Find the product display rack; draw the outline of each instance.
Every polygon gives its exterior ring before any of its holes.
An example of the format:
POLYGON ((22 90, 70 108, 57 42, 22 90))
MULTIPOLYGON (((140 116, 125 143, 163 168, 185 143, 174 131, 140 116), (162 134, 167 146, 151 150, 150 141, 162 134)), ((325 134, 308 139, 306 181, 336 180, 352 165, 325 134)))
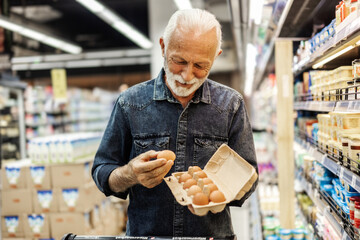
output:
POLYGON ((38 87, 29 87, 27 90, 27 102, 25 109, 26 117, 25 122, 26 126, 27 140, 30 140, 35 137, 40 137, 60 133, 95 131, 99 131, 100 132, 104 130, 111 112, 115 100, 118 94, 117 93, 98 89, 92 91, 88 90, 82 90, 78 88, 68 88, 68 100, 66 103, 58 104, 53 98, 50 87, 38 87), (102 96, 101 93, 106 94, 106 96, 102 96))
POLYGON ((335 28, 336 34, 326 42, 310 56, 305 58, 297 64, 293 66, 293 72, 295 76, 296 76, 307 70, 311 68, 311 66, 337 51, 346 47, 354 44, 359 45, 358 42, 360 39, 360 16, 359 12, 355 12, 351 14, 340 24, 335 28))
POLYGON ((297 205, 296 207, 298 214, 297 214, 300 218, 304 224, 308 232, 313 234, 313 238, 312 239, 316 240, 321 239, 319 232, 314 224, 310 218, 305 214, 304 209, 301 208, 299 202, 298 198, 297 201, 297 205))
POLYGON ((11 116, 11 121, 1 120, 0 118, 0 160, 15 159, 25 158, 26 154, 25 126, 24 121, 24 105, 23 92, 26 87, 25 83, 18 81, 0 80, 0 86, 9 91, 10 98, 14 100, 12 104, 5 104, 4 108, 0 111, 3 115, 7 115, 11 116), (8 144, 12 145, 13 151, 8 152, 3 149, 4 144, 8 144), (11 130, 9 129, 17 129, 18 134, 9 135, 5 133, 11 130), (12 108, 16 109, 14 114, 10 112, 12 108))
MULTIPOLYGON (((339 232, 341 233, 342 239, 354 240, 358 240, 359 236, 355 234, 357 231, 348 220, 345 213, 341 208, 337 208, 337 204, 336 203, 329 194, 324 191, 311 179, 306 177, 301 174, 298 174, 298 177, 305 192, 310 197, 313 202, 320 210, 325 216, 332 220, 333 225, 337 226, 339 232)), ((307 149, 305 146, 295 143, 296 144, 295 148, 299 148, 307 149)), ((314 228, 316 234, 318 234, 316 228, 314 228)))
MULTIPOLYGON (((342 54, 325 63, 326 59, 348 47, 353 48, 351 51, 358 51, 360 38, 360 18, 358 12, 354 12, 346 20, 336 27, 334 36, 331 38, 309 56, 303 59, 292 67, 293 76, 295 77, 312 68, 315 64, 326 69, 334 69, 343 65, 349 65, 351 54, 342 54)), ((350 87, 322 91, 320 96, 314 96, 311 94, 301 94, 294 97, 294 104, 293 109, 297 111, 306 111, 323 113, 326 112, 360 112, 360 98, 357 93, 360 85, 354 85, 350 87), (350 88, 355 89, 354 93, 348 93, 350 88)), ((342 154, 339 148, 337 150, 338 154, 336 155, 329 149, 321 149, 316 142, 305 134, 298 131, 295 135, 294 144, 295 149, 301 149, 330 171, 359 192, 360 192, 360 177, 357 169, 344 167, 342 161, 342 154)), ((313 181, 298 172, 298 177, 303 188, 307 195, 311 198, 313 202, 321 211, 333 224, 341 234, 342 239, 348 239, 355 240, 359 239, 358 230, 353 227, 342 208, 337 207, 336 203, 328 193, 324 191, 313 181)), ((315 227, 315 234, 317 230, 315 227)))

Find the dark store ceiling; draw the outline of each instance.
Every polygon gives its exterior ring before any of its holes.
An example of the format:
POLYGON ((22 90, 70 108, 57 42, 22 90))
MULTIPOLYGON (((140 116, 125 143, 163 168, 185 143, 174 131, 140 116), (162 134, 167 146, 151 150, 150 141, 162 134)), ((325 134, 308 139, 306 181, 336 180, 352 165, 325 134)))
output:
MULTIPOLYGON (((8 10, 12 16, 18 17, 27 24, 31 23, 41 28, 50 32, 54 35, 62 38, 79 45, 83 48, 83 51, 89 51, 102 49, 123 48, 139 48, 136 44, 121 34, 97 16, 92 13, 78 2, 74 0, 3 0, 8 2, 8 10)), ((102 0, 102 3, 124 18, 142 33, 148 37, 148 11, 147 0, 102 0)), ((13 45, 43 53, 54 53, 54 49, 45 45, 32 44, 28 42, 28 39, 21 38, 17 39, 13 39, 13 45)), ((4 7, 3 11, 6 16, 6 10, 4 7)))

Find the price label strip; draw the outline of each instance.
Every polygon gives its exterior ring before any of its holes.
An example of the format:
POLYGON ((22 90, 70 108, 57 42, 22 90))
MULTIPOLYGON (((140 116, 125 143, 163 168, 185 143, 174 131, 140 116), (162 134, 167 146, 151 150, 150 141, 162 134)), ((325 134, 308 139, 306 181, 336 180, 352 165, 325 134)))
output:
POLYGON ((342 179, 343 179, 344 173, 344 168, 342 167, 341 166, 340 171, 339 178, 342 179))
POLYGON ((349 101, 348 108, 347 110, 350 111, 354 110, 353 109, 354 102, 353 101, 349 101))
POLYGON ((351 186, 354 188, 356 188, 356 177, 353 173, 352 178, 351 186))
POLYGON ((323 165, 324 165, 326 157, 326 155, 324 154, 321 159, 321 162, 319 162, 323 165))

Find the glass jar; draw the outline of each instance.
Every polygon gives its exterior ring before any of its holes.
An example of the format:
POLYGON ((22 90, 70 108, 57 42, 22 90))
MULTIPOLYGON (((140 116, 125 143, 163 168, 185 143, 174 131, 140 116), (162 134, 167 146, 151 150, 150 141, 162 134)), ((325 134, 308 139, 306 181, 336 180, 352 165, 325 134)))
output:
POLYGON ((348 152, 349 138, 347 136, 343 136, 341 137, 342 147, 342 154, 343 160, 342 160, 344 167, 348 167, 350 163, 350 160, 348 160, 348 152))
POLYGON ((360 78, 357 79, 356 78, 354 83, 355 87, 355 99, 359 99, 357 97, 358 95, 360 100, 360 78))
POLYGON ((336 20, 335 25, 338 26, 341 22, 340 4, 339 3, 336 7, 336 13, 335 11, 336 15, 336 20))
POLYGON ((360 226, 360 203, 359 201, 355 201, 354 210, 354 226, 359 232, 360 226))
POLYGON ((355 12, 358 10, 359 6, 358 4, 359 4, 358 0, 351 0, 350 5, 350 13, 355 12))
POLYGON ((360 134, 352 134, 354 135, 349 135, 350 140, 349 143, 349 157, 352 161, 351 162, 351 170, 354 172, 358 173, 360 168, 358 157, 358 155, 356 154, 360 153, 360 134))
POLYGON ((345 93, 345 100, 355 100, 356 98, 356 92, 355 81, 353 80, 351 80, 347 82, 347 89, 345 91, 346 95, 345 93))

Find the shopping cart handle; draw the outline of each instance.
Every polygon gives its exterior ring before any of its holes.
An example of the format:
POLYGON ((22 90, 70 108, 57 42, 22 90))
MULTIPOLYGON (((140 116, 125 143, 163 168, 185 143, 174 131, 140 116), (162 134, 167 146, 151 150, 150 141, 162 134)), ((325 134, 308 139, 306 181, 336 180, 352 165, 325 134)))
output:
POLYGON ((62 240, 74 240, 76 236, 77 235, 75 235, 71 233, 67 233, 69 234, 65 234, 62 238, 62 240))
POLYGON ((62 240, 177 240, 181 239, 192 240, 233 240, 237 238, 235 236, 227 237, 175 237, 145 237, 125 236, 95 236, 77 235, 70 233, 68 233, 63 236, 62 240))

